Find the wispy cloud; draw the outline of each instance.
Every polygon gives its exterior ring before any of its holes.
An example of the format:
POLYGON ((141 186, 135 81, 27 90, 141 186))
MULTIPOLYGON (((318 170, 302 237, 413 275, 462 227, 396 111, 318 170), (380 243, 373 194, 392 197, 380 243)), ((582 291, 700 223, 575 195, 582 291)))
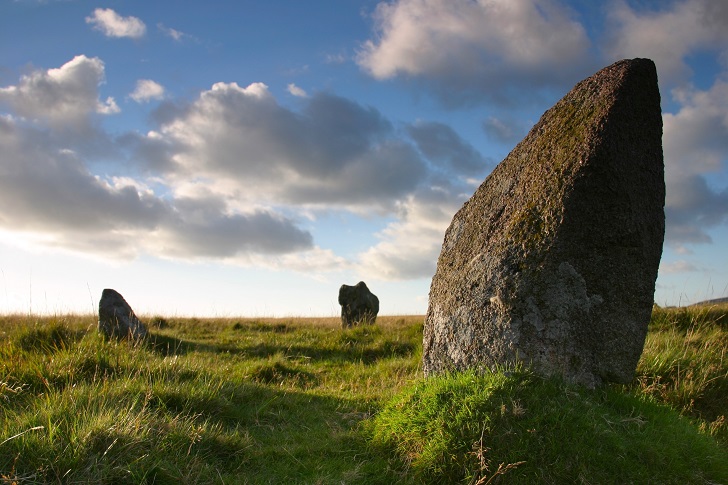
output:
POLYGON ((185 40, 191 40, 196 42, 199 40, 192 35, 186 33, 181 31, 167 26, 159 22, 157 25, 158 30, 162 32, 165 35, 171 38, 177 42, 181 42, 185 40))
POLYGON ((703 271, 703 269, 687 261, 683 260, 679 260, 671 263, 662 263, 660 266, 660 272, 667 274, 672 274, 703 271))
POLYGON ((301 97, 303 98, 308 97, 308 95, 306 91, 296 85, 292 83, 290 83, 287 87, 287 91, 292 95, 297 97, 301 97))
POLYGON ((334 54, 327 54, 325 57, 325 62, 329 64, 342 64, 350 60, 350 57, 343 53, 336 53, 334 54))

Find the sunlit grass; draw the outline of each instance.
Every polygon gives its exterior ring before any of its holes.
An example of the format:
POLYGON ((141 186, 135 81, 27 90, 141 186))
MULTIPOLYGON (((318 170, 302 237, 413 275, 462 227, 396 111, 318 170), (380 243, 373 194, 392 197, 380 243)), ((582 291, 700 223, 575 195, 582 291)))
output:
POLYGON ((637 371, 638 377, 636 387, 642 392, 670 405, 684 414, 698 419, 701 426, 709 433, 728 443, 728 358, 728 304, 708 306, 697 306, 674 309, 655 308, 645 346, 637 371))

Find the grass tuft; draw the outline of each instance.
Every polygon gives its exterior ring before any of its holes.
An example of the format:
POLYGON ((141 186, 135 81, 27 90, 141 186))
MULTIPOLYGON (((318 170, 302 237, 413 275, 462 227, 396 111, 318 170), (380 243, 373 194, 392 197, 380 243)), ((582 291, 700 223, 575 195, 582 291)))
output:
POLYGON ((24 351, 35 352, 52 352, 66 348, 72 343, 81 339, 84 332, 78 331, 73 331, 63 323, 58 322, 54 322, 49 325, 41 326, 35 326, 19 333, 16 338, 17 346, 24 351))
POLYGON ((280 354, 278 354, 267 361, 256 365, 251 369, 250 376, 253 381, 265 384, 269 384, 281 386, 286 385, 290 385, 301 388, 305 388, 318 384, 317 379, 314 373, 304 370, 288 362, 286 358, 280 354))
POLYGON ((394 452, 406 465, 406 470, 423 483, 490 483, 503 477, 506 483, 726 483, 728 479, 728 463, 725 450, 672 409, 645 397, 608 389, 592 391, 567 385, 555 379, 544 379, 522 370, 478 375, 471 372, 431 378, 418 382, 389 403, 367 426, 372 446, 381 453, 394 452))
POLYGON ((728 444, 728 425, 725 420, 728 415, 728 305, 714 305, 669 309, 655 308, 642 357, 638 366, 636 383, 629 387, 668 404, 682 413, 697 420, 705 431, 728 444))

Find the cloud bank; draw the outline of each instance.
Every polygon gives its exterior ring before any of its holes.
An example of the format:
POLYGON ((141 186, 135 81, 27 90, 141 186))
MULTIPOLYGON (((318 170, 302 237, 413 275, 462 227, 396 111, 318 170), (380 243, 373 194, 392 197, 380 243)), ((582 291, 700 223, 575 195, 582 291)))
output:
MULTIPOLYGON (((490 168, 489 162, 445 124, 426 122, 396 126, 376 109, 332 94, 316 93, 302 97, 298 111, 281 106, 263 82, 242 87, 235 83, 217 83, 185 104, 165 99, 151 114, 157 126, 146 133, 133 132, 111 135, 99 127, 98 116, 111 113, 111 101, 100 102, 99 89, 105 77, 103 61, 79 55, 61 67, 35 71, 21 78, 17 85, 2 88, 0 98, 13 112, 0 117, 0 149, 4 154, 0 187, 0 203, 16 208, 0 217, 0 227, 35 236, 46 244, 108 257, 133 258, 145 254, 166 258, 201 259, 307 270, 336 270, 357 264, 361 271, 389 278, 414 278, 429 274, 446 222, 442 204, 458 205, 462 200, 467 176, 483 177, 490 168), (398 219, 381 233, 381 243, 367 252, 361 262, 347 261, 325 248, 318 247, 306 222, 318 212, 343 211, 370 216, 394 216, 398 219), (97 174, 92 171, 97 159, 113 160, 113 172, 97 174), (60 136, 70 125, 88 129, 77 137, 60 136), (451 169, 463 174, 445 186, 441 184, 451 169), (417 233, 408 255, 401 243, 417 233)), ((140 80, 130 98, 140 103, 164 96, 164 88, 152 80, 140 80)))
MULTIPOLYGON (((175 99, 152 79, 140 79, 128 98, 142 104, 154 100, 147 131, 107 132, 103 121, 121 112, 113 96, 102 96, 106 70, 102 59, 79 55, 57 67, 33 70, 0 91, 0 204, 14 209, 0 214, 0 228, 32 236, 48 245, 125 259, 147 254, 157 257, 212 260, 306 271, 354 268, 362 274, 385 279, 414 279, 432 276, 446 226, 456 211, 498 161, 486 157, 448 125, 436 120, 393 121, 376 108, 327 92, 305 91, 291 82, 284 95, 296 108, 279 101, 265 83, 216 82, 184 99, 175 99), (316 218, 336 211, 387 221, 377 234, 378 241, 348 260, 317 241, 316 218)), ((449 107, 482 108, 482 135, 510 147, 529 129, 520 118, 502 110, 542 102, 544 93, 557 98, 598 68, 621 57, 651 57, 657 61, 663 99, 664 141, 667 193, 667 243, 676 247, 711 243, 711 231, 728 222, 728 189, 712 175, 725 173, 728 154, 728 34, 724 33, 728 10, 719 2, 684 0, 647 7, 614 0, 604 7, 609 15, 590 38, 582 12, 559 1, 403 0, 379 4, 372 15, 373 35, 362 43, 355 62, 372 79, 402 82, 449 107), (691 55, 715 54, 720 75, 709 86, 692 84, 691 55)), ((122 17, 110 9, 97 9, 85 21, 108 37, 143 38, 147 28, 138 17, 122 17)), ((158 24, 161 31, 180 41, 182 34, 158 24)), ((671 271, 689 266, 673 265, 671 271)))

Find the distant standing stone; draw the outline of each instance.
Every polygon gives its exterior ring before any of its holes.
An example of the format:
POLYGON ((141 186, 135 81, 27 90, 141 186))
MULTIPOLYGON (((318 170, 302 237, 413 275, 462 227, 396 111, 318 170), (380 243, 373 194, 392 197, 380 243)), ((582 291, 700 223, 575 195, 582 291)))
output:
POLYGON ((455 216, 446 234, 431 287, 424 331, 423 367, 426 374, 471 368, 482 369, 520 361, 532 365, 536 371, 592 387, 608 381, 625 383, 631 380, 642 351, 653 304, 655 282, 663 245, 665 192, 660 99, 655 64, 649 59, 621 60, 584 80, 547 112, 510 154, 500 163, 455 216))
POLYGON ((147 333, 147 329, 142 322, 138 319, 129 305, 119 293, 112 289, 104 289, 102 295, 99 305, 99 331, 108 338, 113 337, 119 339, 127 338, 134 340, 140 339, 146 337, 147 333))
POLYGON ((376 295, 371 292, 362 280, 354 286, 350 286, 345 284, 340 287, 338 298, 338 302, 342 307, 341 319, 343 328, 354 326, 360 323, 374 324, 379 310, 379 301, 376 295))

